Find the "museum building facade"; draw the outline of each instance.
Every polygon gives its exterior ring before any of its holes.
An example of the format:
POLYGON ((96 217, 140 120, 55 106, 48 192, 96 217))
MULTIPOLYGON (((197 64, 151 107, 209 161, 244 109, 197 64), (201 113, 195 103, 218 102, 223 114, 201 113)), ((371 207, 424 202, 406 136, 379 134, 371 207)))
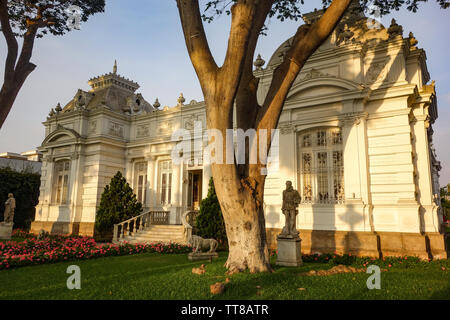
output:
MULTIPOLYGON (((411 33, 404 38, 402 28, 393 20, 389 28, 370 29, 366 18, 343 20, 324 44, 309 59, 291 89, 279 121, 279 168, 267 176, 265 188, 265 206, 267 238, 270 245, 276 248, 276 237, 285 223, 281 210, 281 195, 287 180, 291 181, 302 197, 297 222, 304 252, 346 252, 372 256, 405 254, 441 258, 446 257, 445 236, 439 198, 439 175, 440 165, 433 147, 433 124, 437 117, 437 104, 434 80, 430 82, 425 51, 417 47, 417 41, 411 33)), ((206 129, 205 103, 194 101, 187 103, 181 94, 175 107, 161 107, 157 99, 152 105, 136 92, 138 84, 119 75, 115 64, 113 72, 89 80, 91 91, 78 90, 73 99, 63 107, 59 105, 51 111, 45 123, 45 138, 39 150, 43 155, 40 196, 32 229, 36 233, 43 229, 55 233, 93 234, 96 211, 104 188, 118 171, 122 172, 146 210, 169 211, 168 224, 181 225, 186 210, 197 210, 201 199, 206 197, 211 171, 209 166, 198 163, 176 164, 170 154, 178 142, 171 138, 174 131, 181 128, 188 130, 195 140, 194 127, 200 123, 206 129)), ((258 98, 262 100, 268 90, 274 69, 280 64, 291 43, 290 38, 280 46, 267 64, 259 56, 255 63, 254 75, 260 79, 258 98)), ((304 16, 310 22, 317 18, 316 12, 304 16)))

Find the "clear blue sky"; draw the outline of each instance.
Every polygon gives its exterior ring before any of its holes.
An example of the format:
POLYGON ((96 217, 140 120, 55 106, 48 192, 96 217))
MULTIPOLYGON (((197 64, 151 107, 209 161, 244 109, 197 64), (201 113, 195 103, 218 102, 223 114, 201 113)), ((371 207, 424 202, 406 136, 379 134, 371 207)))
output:
MULTIPOLYGON (((141 86, 140 92, 151 103, 158 97, 162 105, 174 106, 181 91, 189 102, 192 99, 203 100, 199 84, 187 55, 175 0, 107 0, 106 11, 93 17, 86 23, 81 25, 81 30, 72 32, 62 37, 49 36, 37 40, 32 60, 37 66, 36 70, 30 75, 21 91, 9 116, 0 132, 0 152, 21 152, 36 148, 44 138, 44 128, 42 124, 50 110, 59 102, 63 105, 73 98, 78 88, 89 90, 87 80, 92 77, 112 71, 113 62, 117 58, 120 74, 138 82, 141 86)), ((383 24, 388 26, 392 17, 396 18, 399 24, 403 25, 405 37, 411 30, 419 41, 418 46, 426 49, 430 74, 432 79, 436 80, 438 99, 439 118, 434 125, 434 140, 438 156, 443 166, 441 173, 441 185, 450 182, 450 124, 450 61, 449 57, 450 47, 450 10, 441 10, 434 0, 421 5, 421 9, 415 14, 403 10, 382 18, 383 24)), ((280 22, 273 19, 270 23, 268 36, 261 38, 257 51, 267 62, 276 48, 285 40, 294 34, 300 22, 280 22)), ((221 63, 224 57, 229 21, 229 17, 225 15, 206 27, 212 50, 217 62, 221 63)), ((2 79, 6 52, 4 37, 0 35, 0 75, 2 79)), ((305 5, 305 12, 310 11, 322 1, 314 0, 305 5)))

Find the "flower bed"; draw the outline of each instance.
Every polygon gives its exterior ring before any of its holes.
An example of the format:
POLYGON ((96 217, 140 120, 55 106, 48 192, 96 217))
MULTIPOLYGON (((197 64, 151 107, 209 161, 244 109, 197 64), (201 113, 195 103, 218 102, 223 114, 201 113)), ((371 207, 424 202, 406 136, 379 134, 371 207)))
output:
POLYGON ((58 262, 63 261, 81 260, 112 256, 118 256, 154 252, 163 254, 182 253, 187 253, 192 251, 191 246, 172 243, 167 244, 157 243, 135 244, 126 243, 116 244, 97 244, 93 238, 87 237, 49 236, 42 240, 38 240, 36 237, 26 238, 23 242, 9 241, 5 243, 0 243, 0 270, 5 269, 9 269, 23 266, 58 262))

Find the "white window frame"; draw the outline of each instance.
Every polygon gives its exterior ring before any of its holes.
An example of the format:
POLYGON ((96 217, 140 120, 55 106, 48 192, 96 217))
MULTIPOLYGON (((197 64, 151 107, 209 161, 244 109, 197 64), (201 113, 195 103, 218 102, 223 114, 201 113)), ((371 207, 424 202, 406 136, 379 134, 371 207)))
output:
POLYGON ((71 165, 71 161, 66 159, 60 159, 62 160, 55 161, 53 171, 52 199, 52 204, 57 205, 67 205, 69 202, 70 177, 71 165))
POLYGON ((146 201, 147 191, 147 183, 148 179, 147 175, 148 171, 148 166, 147 162, 136 162, 135 165, 135 186, 137 200, 144 205, 146 201))
POLYGON ((303 204, 339 204, 344 203, 345 199, 344 192, 344 172, 342 134, 341 128, 335 127, 320 127, 303 131, 298 134, 298 172, 299 190, 303 204))
POLYGON ((159 203, 162 205, 170 205, 172 201, 172 194, 171 196, 172 190, 173 177, 172 170, 172 160, 163 160, 159 162, 159 175, 158 179, 159 185, 158 184, 159 194, 159 203))

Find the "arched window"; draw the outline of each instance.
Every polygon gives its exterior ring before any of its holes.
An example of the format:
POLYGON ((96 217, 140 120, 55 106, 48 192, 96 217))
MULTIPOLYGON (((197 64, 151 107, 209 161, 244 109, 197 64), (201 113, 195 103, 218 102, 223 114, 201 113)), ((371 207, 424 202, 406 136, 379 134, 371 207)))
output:
POLYGON ((319 128, 301 132, 298 137, 298 163, 299 171, 300 191, 302 198, 302 203, 344 203, 344 176, 342 136, 340 128, 319 128))
POLYGON ((54 168, 53 191, 53 204, 67 204, 69 200, 68 193, 69 186, 70 166, 70 160, 62 160, 56 162, 54 168))
POLYGON ((143 162, 138 162, 140 163, 136 163, 135 170, 135 179, 136 183, 135 188, 137 195, 137 199, 139 202, 144 203, 146 198, 147 180, 147 163, 143 162))

